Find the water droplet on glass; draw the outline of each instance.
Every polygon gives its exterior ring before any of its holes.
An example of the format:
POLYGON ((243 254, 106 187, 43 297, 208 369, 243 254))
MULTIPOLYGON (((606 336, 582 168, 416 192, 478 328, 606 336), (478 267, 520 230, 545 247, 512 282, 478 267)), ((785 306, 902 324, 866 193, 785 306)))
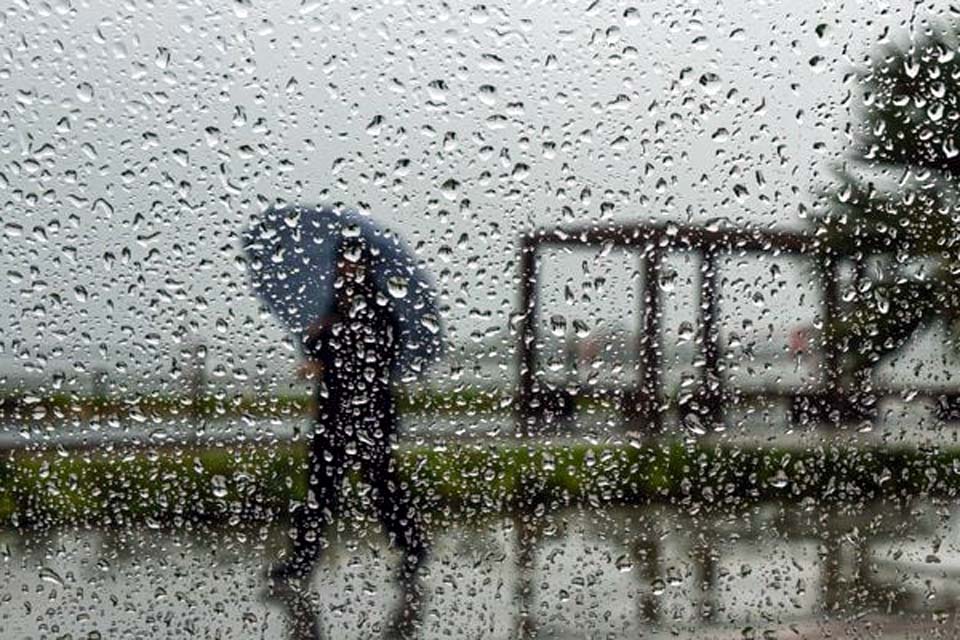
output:
POLYGON ((550 330, 553 335, 559 337, 563 336, 566 332, 567 325, 567 321, 566 317, 560 314, 553 314, 550 318, 550 330))
POLYGON ((704 93, 711 96, 719 92, 721 88, 721 83, 720 78, 717 74, 710 72, 701 75, 699 79, 699 84, 704 93))
POLYGON ((460 182, 452 178, 450 178, 441 185, 441 194, 448 200, 455 201, 460 187, 460 182))
POLYGON ((59 586, 63 587, 65 583, 62 577, 54 570, 48 567, 41 567, 39 571, 39 576, 41 580, 55 584, 59 586))
POLYGON ((226 497, 228 493, 226 485, 226 478, 221 475, 215 475, 210 479, 212 492, 215 497, 220 498, 226 497))
POLYGON ((95 93, 93 86, 90 83, 84 82, 77 85, 77 96, 80 101, 87 104, 93 100, 95 93))
POLYGON ((400 299, 404 298, 408 295, 409 279, 395 276, 388 279, 388 290, 390 295, 395 298, 400 299))

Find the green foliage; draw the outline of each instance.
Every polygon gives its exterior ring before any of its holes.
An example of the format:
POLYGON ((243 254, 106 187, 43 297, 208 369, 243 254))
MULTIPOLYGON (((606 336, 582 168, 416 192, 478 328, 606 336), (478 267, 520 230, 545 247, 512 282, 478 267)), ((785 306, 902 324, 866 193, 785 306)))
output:
POLYGON ((868 370, 888 355, 902 348, 912 336, 940 320, 952 331, 960 326, 960 217, 957 213, 960 153, 960 59, 957 55, 956 33, 952 28, 929 31, 908 45, 890 45, 878 52, 858 75, 865 98, 850 157, 837 172, 836 183, 826 194, 827 207, 818 220, 818 233, 829 249, 854 259, 862 269, 856 282, 852 283, 854 306, 828 328, 846 353, 845 366, 848 373, 868 370))
MULTIPOLYGON (((461 445, 448 448, 415 448, 398 451, 398 468, 421 506, 435 522, 444 518, 481 519, 513 512, 540 514, 570 506, 599 507, 611 504, 666 504, 696 512, 717 509, 741 509, 762 500, 810 500, 817 504, 836 503, 852 508, 879 499, 903 499, 918 495, 956 497, 960 491, 960 450, 932 453, 907 449, 826 447, 818 450, 760 449, 666 444, 643 447, 598 445, 563 447, 514 444, 461 445)), ((300 445, 267 448, 143 451, 120 454, 116 452, 65 456, 55 453, 11 455, 0 466, 0 524, 22 528, 73 525, 123 526, 136 523, 154 527, 194 528, 211 524, 276 521, 285 519, 292 504, 305 500, 305 449, 300 445)), ((363 510, 365 497, 354 477, 347 487, 351 503, 363 510)))

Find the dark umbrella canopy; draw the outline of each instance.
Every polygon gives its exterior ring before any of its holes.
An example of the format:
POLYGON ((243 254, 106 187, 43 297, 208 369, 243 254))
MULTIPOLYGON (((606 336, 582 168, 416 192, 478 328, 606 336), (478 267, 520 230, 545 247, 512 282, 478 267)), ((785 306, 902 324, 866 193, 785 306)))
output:
POLYGON ((402 375, 417 374, 440 356, 443 344, 435 293, 428 275, 398 236, 376 224, 370 217, 351 210, 289 206, 267 209, 260 218, 243 236, 243 248, 248 258, 253 288, 271 311, 294 333, 301 336, 310 325, 333 311, 337 256, 345 239, 358 238, 369 249, 371 274, 377 291, 386 298, 399 328, 400 355, 398 366, 402 375))

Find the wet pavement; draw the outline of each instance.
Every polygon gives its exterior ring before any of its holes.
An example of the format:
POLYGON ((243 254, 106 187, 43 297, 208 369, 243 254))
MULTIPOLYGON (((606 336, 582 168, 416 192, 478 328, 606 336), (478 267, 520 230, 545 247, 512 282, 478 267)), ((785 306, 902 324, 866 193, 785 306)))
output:
MULTIPOLYGON (((852 594, 832 605, 825 602, 825 544, 804 530, 787 532, 781 524, 785 508, 771 505, 751 514, 693 519, 673 510, 629 509, 560 512, 542 519, 533 535, 524 535, 523 519, 504 517, 436 529, 433 555, 425 579, 427 597, 422 638, 514 638, 523 613, 537 638, 617 638, 908 637, 923 630, 951 638, 952 628, 934 614, 957 600, 956 590, 928 594, 941 566, 960 561, 960 519, 932 517, 928 508, 917 522, 933 522, 932 526, 898 527, 867 549, 874 576, 899 589, 899 598, 886 606, 852 594), (924 547, 937 543, 940 563, 933 563, 924 547)), ((0 533, 0 623, 4 637, 141 638, 287 638, 288 620, 281 608, 265 602, 263 572, 283 546, 284 529, 266 526, 249 529, 194 531, 72 529, 29 533, 0 533)), ((331 544, 310 587, 327 638, 377 638, 398 594, 391 577, 399 558, 377 526, 362 518, 342 522, 329 535, 331 544)), ((841 581, 855 564, 845 561, 841 581)))

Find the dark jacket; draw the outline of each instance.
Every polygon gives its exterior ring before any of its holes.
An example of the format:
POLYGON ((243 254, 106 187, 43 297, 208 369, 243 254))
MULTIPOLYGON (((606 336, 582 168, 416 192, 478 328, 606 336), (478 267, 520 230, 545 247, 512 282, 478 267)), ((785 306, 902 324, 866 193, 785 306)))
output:
MULTIPOLYGON (((338 291, 336 313, 325 319, 318 330, 303 343, 306 356, 317 360, 324 366, 318 391, 321 398, 348 406, 363 401, 366 396, 389 395, 391 374, 397 357, 399 327, 388 304, 383 304, 373 290, 363 290, 354 292, 338 291)), ((366 400, 381 400, 371 397, 366 400)))

